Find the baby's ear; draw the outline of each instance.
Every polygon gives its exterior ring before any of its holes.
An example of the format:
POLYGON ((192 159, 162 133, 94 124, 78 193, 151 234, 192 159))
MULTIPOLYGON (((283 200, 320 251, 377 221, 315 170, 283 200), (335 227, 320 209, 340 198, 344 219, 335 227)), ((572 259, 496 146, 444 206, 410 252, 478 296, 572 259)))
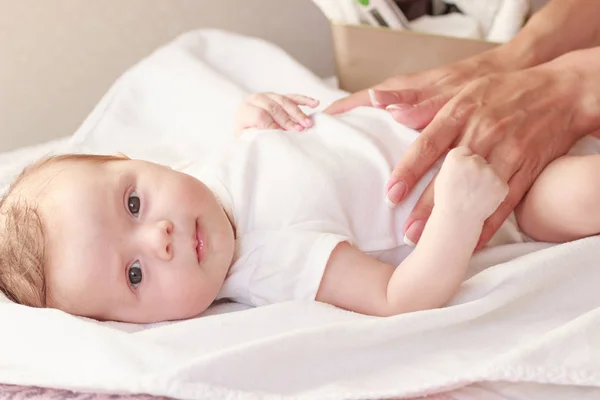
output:
POLYGON ((119 158, 124 159, 130 160, 130 158, 126 155, 123 153, 119 152, 115 154, 115 157, 119 158))

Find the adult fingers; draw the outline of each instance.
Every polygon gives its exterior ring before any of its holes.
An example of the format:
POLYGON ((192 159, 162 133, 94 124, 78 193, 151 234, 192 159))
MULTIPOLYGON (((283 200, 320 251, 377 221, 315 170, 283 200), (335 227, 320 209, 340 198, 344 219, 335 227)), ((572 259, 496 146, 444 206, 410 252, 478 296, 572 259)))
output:
POLYGON ((400 104, 413 105, 422 101, 426 98, 424 92, 420 90, 408 89, 394 91, 371 89, 368 90, 372 107, 385 108, 390 105, 395 104, 400 104))
POLYGON ((325 113, 333 115, 343 113, 350 110, 360 106, 371 106, 371 101, 367 90, 363 90, 353 94, 349 96, 338 100, 333 103, 324 110, 325 113))
POLYGON ((454 93, 445 93, 433 97, 416 104, 410 104, 406 103, 400 104, 392 104, 386 107, 386 109, 396 121, 408 127, 415 129, 421 129, 427 126, 432 121, 443 106, 453 97, 454 93))
POLYGON ((391 203, 396 204, 403 200, 406 195, 410 192, 421 178, 431 167, 448 149, 460 135, 463 127, 468 119, 468 113, 463 108, 471 108, 454 104, 448 103, 415 140, 392 172, 386 186, 388 193, 388 199, 391 203))
POLYGON ((493 148, 491 150, 488 155, 484 155, 488 163, 493 167, 496 172, 505 182, 509 182, 513 176, 521 167, 524 163, 525 159, 525 155, 523 147, 518 146, 518 142, 507 137, 505 140, 499 143, 493 148))
POLYGON ((406 221, 404 226, 405 242, 410 245, 414 246, 419 240, 422 234, 426 222, 430 216, 434 205, 434 188, 435 176, 420 197, 406 221))
POLYGON ((473 114, 463 132, 460 144, 466 145, 489 162, 507 183, 511 177, 524 162, 525 150, 528 145, 526 136, 522 132, 529 132, 536 127, 527 127, 526 115, 522 110, 506 109, 499 109, 490 105, 488 108, 480 108, 473 114))
POLYGON ((530 168, 522 167, 517 171, 509 182, 509 192, 506 198, 500 205, 494 214, 487 219, 484 225, 476 251, 485 246, 506 220, 525 194, 527 190, 531 187, 538 174, 530 168))
POLYGON ((375 87, 357 92, 336 101, 326 108, 324 112, 330 114, 338 114, 346 112, 360 106, 371 106, 381 108, 385 108, 386 105, 407 102, 411 104, 421 101, 427 97, 424 96, 431 95, 420 90, 405 89, 393 90, 384 90, 384 88, 397 87, 401 87, 397 79, 391 79, 383 82, 375 87))

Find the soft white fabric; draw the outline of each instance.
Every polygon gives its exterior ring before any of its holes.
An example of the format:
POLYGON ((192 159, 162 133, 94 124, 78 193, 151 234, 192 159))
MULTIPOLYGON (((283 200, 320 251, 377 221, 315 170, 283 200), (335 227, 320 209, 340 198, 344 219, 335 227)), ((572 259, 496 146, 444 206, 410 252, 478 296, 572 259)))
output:
MULTIPOLYGON (((513 38, 523 26, 530 9, 530 0, 442 0, 443 2, 456 5, 462 12, 431 16, 425 15, 410 21, 410 29, 415 31, 462 38, 483 39, 494 42, 506 42, 513 38)), ((314 0, 314 2, 331 21, 352 24, 358 24, 362 21, 359 8, 353 0, 314 0)))
POLYGON ((486 40, 494 42, 508 42, 518 33, 525 22, 530 10, 530 0, 504 0, 495 17, 490 30, 487 35, 486 40))
POLYGON ((425 15, 415 19, 410 22, 411 29, 418 32, 422 32, 439 35, 475 39, 483 39, 485 36, 481 33, 481 29, 477 20, 471 16, 459 13, 450 13, 448 14, 435 16, 425 15))
MULTIPOLYGON (((331 253, 340 242, 345 241, 373 257, 392 265, 399 265, 412 249, 403 242, 403 228, 409 214, 424 190, 438 171, 441 163, 437 163, 421 180, 403 203, 392 209, 387 205, 383 188, 392 170, 417 136, 417 132, 395 122, 387 111, 363 107, 340 116, 314 115, 314 127, 302 133, 267 130, 250 130, 201 167, 193 166, 183 170, 208 184, 232 213, 236 229, 236 253, 232 267, 219 296, 250 305, 258 306, 291 300, 314 300, 331 253)), ((513 217, 492 241, 496 244, 518 243, 523 241, 513 217)))
MULTIPOLYGON (((592 238, 554 247, 530 243, 498 247, 484 251, 473 259, 470 275, 450 307, 389 318, 366 317, 310 301, 288 302, 236 312, 244 307, 228 303, 211 308, 207 317, 171 324, 159 324, 148 329, 124 324, 102 324, 51 310, 31 309, 0 300, 0 382, 93 391, 139 392, 191 399, 362 399, 415 396, 457 389, 440 399, 567 399, 600 397, 600 323, 599 270, 600 239, 592 238)), ((140 63, 114 85, 72 140, 49 146, 49 151, 83 150, 105 152, 124 151, 153 160, 175 163, 218 145, 230 135, 228 122, 235 105, 250 91, 304 92, 328 102, 344 94, 327 87, 281 51, 263 42, 212 31, 188 34, 140 63)), ((23 152, 10 170, 34 155, 23 152)), ((1 177, 5 183, 14 172, 7 172, 1 177)))
MULTIPOLYGON (((523 25, 530 9, 530 0, 444 0, 446 3, 455 4, 468 16, 477 21, 480 29, 480 38, 495 42, 507 42, 516 35, 523 25)), ((448 24, 449 32, 457 31, 463 32, 448 24)), ((446 22, 440 20, 441 25, 446 22)), ((465 24, 470 24, 466 20, 465 24)))
POLYGON ((362 251, 391 264, 398 265, 411 250, 403 241, 402 228, 410 211, 438 169, 429 172, 402 206, 391 209, 386 205, 384 193, 385 184, 393 167, 407 150, 417 133, 396 123, 386 111, 372 108, 361 108, 339 117, 317 114, 314 118, 314 127, 303 133, 253 130, 247 132, 195 176, 210 185, 232 211, 236 227, 236 258, 220 295, 246 304, 263 305, 290 300, 314 300, 327 262, 334 248, 342 241, 348 241, 362 251))

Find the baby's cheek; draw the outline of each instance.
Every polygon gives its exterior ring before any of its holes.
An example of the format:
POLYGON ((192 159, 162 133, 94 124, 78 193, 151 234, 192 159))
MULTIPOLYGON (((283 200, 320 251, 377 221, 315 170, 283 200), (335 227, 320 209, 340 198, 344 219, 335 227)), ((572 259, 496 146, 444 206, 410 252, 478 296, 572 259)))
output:
POLYGON ((177 194, 177 201, 183 206, 194 206, 206 196, 207 189, 197 180, 187 175, 183 175, 173 182, 172 192, 177 194))
POLYGON ((182 274, 174 278, 169 286, 169 294, 168 294, 170 306, 182 313, 182 317, 186 318, 194 316, 202 312, 208 308, 214 299, 212 292, 206 285, 202 278, 201 274, 189 273, 182 274))

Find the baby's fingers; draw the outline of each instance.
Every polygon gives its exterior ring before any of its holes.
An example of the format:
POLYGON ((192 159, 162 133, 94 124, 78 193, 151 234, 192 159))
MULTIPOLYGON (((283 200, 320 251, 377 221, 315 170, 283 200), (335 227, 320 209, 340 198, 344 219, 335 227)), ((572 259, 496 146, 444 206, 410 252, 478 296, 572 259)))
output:
POLYGON ((319 105, 320 101, 311 97, 297 94, 289 94, 284 97, 286 97, 290 99, 298 105, 309 106, 307 107, 313 108, 317 107, 319 105))
POLYGON ((307 96, 301 95, 292 94, 285 97, 296 103, 296 107, 291 106, 286 109, 300 124, 306 128, 312 127, 313 123, 312 119, 305 114, 298 106, 302 105, 307 106, 311 108, 315 108, 319 105, 320 101, 307 96))
MULTIPOLYGON (((283 130, 290 130, 301 131, 305 128, 303 126, 297 123, 286 109, 284 105, 280 104, 274 100, 269 98, 259 107, 263 109, 263 113, 269 115, 273 122, 279 125, 283 130)), ((291 103, 291 99, 287 101, 291 103)), ((296 105, 292 103, 296 109, 296 105)))
MULTIPOLYGON (((292 98, 285 96, 272 94, 268 97, 276 103, 281 106, 284 111, 289 119, 293 120, 293 125, 287 126, 285 127, 289 130, 293 129, 294 130, 301 131, 308 127, 312 126, 312 121, 299 107, 292 98)), ((280 122, 276 119, 275 119, 278 123, 280 122)))
POLYGON ((262 107, 259 106, 249 105, 247 113, 248 113, 248 120, 253 122, 251 124, 247 124, 241 127, 242 128, 274 129, 283 129, 273 118, 271 114, 266 110, 262 107))

